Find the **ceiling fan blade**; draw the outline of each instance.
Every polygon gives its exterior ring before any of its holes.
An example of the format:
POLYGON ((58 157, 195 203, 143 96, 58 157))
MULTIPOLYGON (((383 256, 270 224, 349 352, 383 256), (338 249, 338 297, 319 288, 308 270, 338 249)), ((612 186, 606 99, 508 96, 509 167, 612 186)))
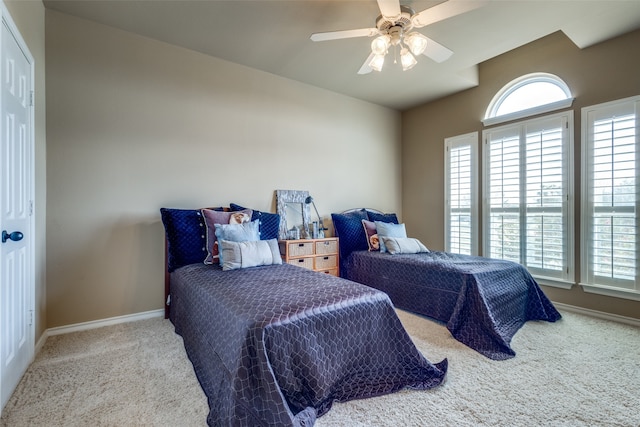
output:
POLYGON ((310 36, 310 39, 315 42, 341 39, 359 37, 370 37, 379 34, 379 30, 376 28, 362 28, 364 29, 359 29, 339 31, 328 32, 314 33, 310 36))
POLYGON ((432 38, 426 38, 428 39, 425 51, 424 50, 423 54, 438 63, 443 62, 452 56, 453 52, 449 49, 431 39, 432 38))
POLYGON ((412 20, 414 27, 419 28, 450 18, 457 15, 462 14, 481 7, 487 4, 488 0, 449 0, 432 7, 424 10, 413 15, 412 20))
POLYGON ((394 21, 400 17, 401 13, 400 4, 399 0, 377 0, 378 4, 380 10, 382 15, 386 18, 390 18, 390 20, 394 21))
POLYGON ((372 68, 369 65, 375 54, 372 52, 362 65, 357 74, 361 75, 363 74, 367 74, 372 72, 372 68))

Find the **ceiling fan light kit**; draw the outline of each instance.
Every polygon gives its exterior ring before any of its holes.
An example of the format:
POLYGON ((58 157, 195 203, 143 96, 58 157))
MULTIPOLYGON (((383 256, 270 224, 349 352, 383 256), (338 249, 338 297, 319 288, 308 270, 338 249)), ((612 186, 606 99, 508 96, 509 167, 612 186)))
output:
POLYGON ((314 41, 323 41, 365 36, 369 37, 378 36, 371 42, 371 53, 357 74, 367 74, 373 70, 381 72, 386 54, 391 46, 400 50, 400 60, 403 70, 409 70, 418 63, 414 56, 423 54, 438 62, 442 62, 450 57, 454 52, 416 31, 410 32, 413 28, 419 28, 475 9, 485 4, 486 0, 467 1, 449 0, 417 13, 412 8, 399 4, 399 0, 377 0, 381 13, 376 20, 376 28, 367 28, 352 30, 317 33, 312 34, 310 38, 314 41))
POLYGON ((381 71, 385 56, 388 52, 389 46, 399 46, 401 50, 400 52, 401 62, 404 71, 411 69, 418 63, 413 55, 419 55, 423 53, 427 46, 428 39, 420 33, 412 32, 404 36, 404 28, 398 25, 385 30, 387 33, 379 36, 374 39, 371 44, 371 49, 374 56, 368 64, 374 71, 381 71))

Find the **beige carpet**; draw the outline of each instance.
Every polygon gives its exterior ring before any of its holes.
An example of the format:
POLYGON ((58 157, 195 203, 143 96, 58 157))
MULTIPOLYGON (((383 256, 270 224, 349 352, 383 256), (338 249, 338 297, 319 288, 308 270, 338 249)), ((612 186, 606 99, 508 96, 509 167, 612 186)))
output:
MULTIPOLYGON (((640 427, 640 329, 629 326, 564 312, 564 319, 556 324, 529 322, 515 336, 512 344, 518 356, 506 361, 491 361, 452 339, 444 327, 428 320, 403 312, 398 313, 417 345, 430 361, 449 358, 449 373, 445 384, 430 391, 405 391, 377 398, 335 404, 331 411, 316 422, 317 427, 350 426, 614 426, 640 427)), ((3 411, 0 426, 205 426, 208 409, 205 398, 196 380, 180 339, 166 320, 152 319, 49 338, 3 411)))

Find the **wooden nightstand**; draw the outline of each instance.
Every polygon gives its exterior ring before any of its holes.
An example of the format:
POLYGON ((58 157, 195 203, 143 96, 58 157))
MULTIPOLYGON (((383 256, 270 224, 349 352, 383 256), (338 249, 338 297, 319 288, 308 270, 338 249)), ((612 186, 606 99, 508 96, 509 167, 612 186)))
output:
POLYGON ((287 263, 316 271, 339 276, 339 251, 338 238, 334 237, 330 238, 291 240, 283 240, 279 241, 280 252, 283 257, 283 261, 287 263))

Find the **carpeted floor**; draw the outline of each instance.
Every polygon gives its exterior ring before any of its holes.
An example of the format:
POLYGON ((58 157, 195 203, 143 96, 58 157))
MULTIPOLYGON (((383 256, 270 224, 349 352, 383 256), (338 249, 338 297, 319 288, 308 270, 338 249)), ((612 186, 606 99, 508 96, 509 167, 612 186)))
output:
MULTIPOLYGON (((492 361, 454 340, 442 325, 399 310, 400 317, 420 350, 432 362, 449 358, 449 369, 446 384, 428 391, 403 391, 382 397, 335 404, 331 411, 317 421, 317 427, 350 426, 400 426, 404 427, 457 426, 640 426, 640 329, 563 311, 564 319, 556 324, 529 322, 517 333, 512 342, 518 356, 506 361, 492 361)), ((167 320, 152 319, 86 331, 50 337, 1 414, 0 426, 205 426, 208 409, 206 400, 185 354, 181 339, 167 320)))

